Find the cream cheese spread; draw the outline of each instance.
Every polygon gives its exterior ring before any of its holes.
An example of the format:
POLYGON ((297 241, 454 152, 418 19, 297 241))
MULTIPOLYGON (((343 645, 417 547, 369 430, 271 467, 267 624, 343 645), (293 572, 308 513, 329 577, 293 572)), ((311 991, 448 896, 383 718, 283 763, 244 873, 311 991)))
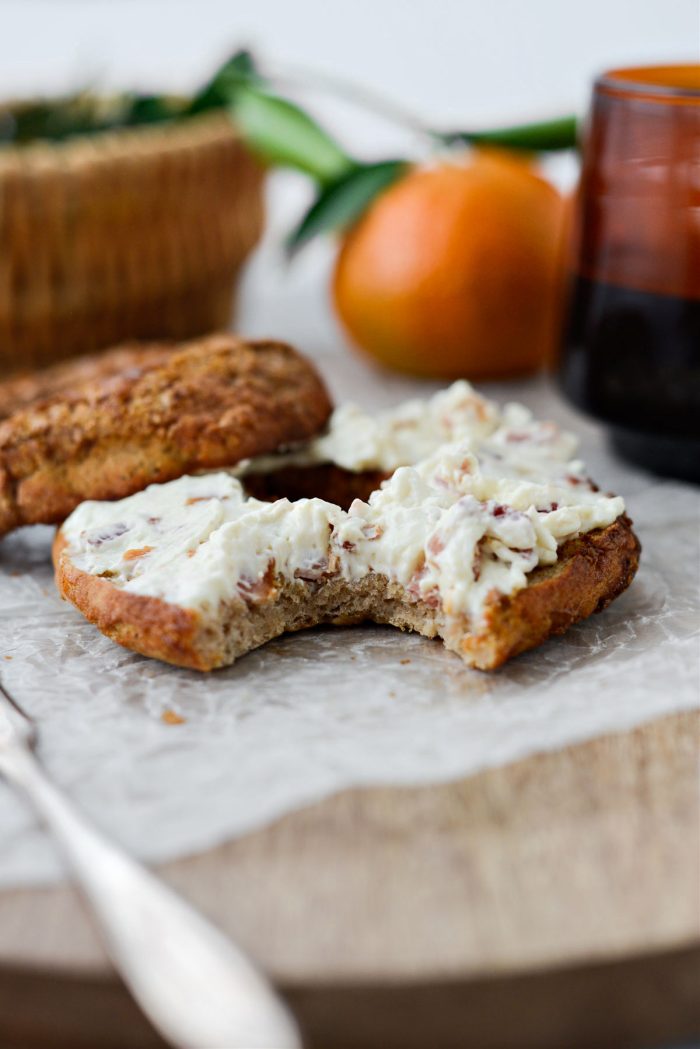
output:
POLYGON ((223 599, 265 600, 274 579, 316 581, 339 576, 354 581, 373 571, 404 587, 408 598, 424 601, 446 619, 464 615, 478 619, 491 592, 510 594, 527 585, 527 575, 538 566, 555 563, 560 543, 592 529, 609 525, 624 512, 623 499, 599 494, 586 479, 583 464, 570 458, 576 443, 552 424, 536 422, 524 408, 512 405, 501 412, 461 382, 426 403, 415 401, 380 418, 363 448, 352 449, 351 435, 359 409, 340 410, 319 455, 385 468, 418 451, 422 454, 416 465, 400 465, 366 503, 356 500, 347 512, 319 498, 268 503, 247 497, 239 480, 228 472, 188 477, 149 488, 120 502, 84 502, 62 526, 73 565, 131 593, 152 596, 186 608, 214 612, 223 599), (392 433, 385 448, 380 437, 392 433))
POLYGON ((432 454, 443 444, 469 441, 473 451, 499 469, 506 468, 515 473, 562 473, 562 464, 579 476, 583 473, 582 464, 572 460, 577 446, 576 438, 548 422, 540 422, 522 405, 510 403, 501 408, 494 402, 482 396, 467 381, 461 380, 427 399, 410 399, 392 409, 372 414, 352 403, 340 406, 333 413, 326 433, 306 445, 283 454, 261 457, 246 461, 236 473, 241 475, 274 471, 289 465, 307 465, 334 463, 352 472, 370 470, 391 473, 401 466, 412 465, 432 454))

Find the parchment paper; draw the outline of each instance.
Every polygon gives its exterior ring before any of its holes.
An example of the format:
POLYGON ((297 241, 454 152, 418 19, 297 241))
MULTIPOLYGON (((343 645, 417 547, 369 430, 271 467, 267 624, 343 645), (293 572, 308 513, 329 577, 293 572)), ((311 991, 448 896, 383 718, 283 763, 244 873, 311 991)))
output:
MULTIPOLYGON (((156 861, 200 850, 342 788, 372 783, 434 783, 648 720, 697 703, 699 643, 698 584, 700 501, 694 487, 647 478, 608 457, 595 427, 585 426, 584 454, 601 484, 624 494, 645 550, 636 583, 609 610, 492 675, 470 671, 437 643, 378 627, 315 630, 276 641, 227 669, 205 677, 132 655, 105 639, 55 593, 48 557, 52 529, 27 529, 0 542, 0 675, 15 695, 40 722, 42 756, 53 776, 103 828, 145 860, 156 861)), ((36 883, 58 878, 62 869, 51 846, 27 810, 3 785, 0 790, 0 885, 36 883)), ((539 383, 513 390, 543 415, 568 415, 554 393, 539 383)))
MULTIPOLYGON (((700 498, 695 487, 654 479, 619 462, 606 452, 602 430, 570 412, 546 382, 485 388, 498 399, 521 399, 542 417, 553 417, 582 435, 582 454, 601 487, 624 495, 643 545, 642 567, 634 584, 609 610, 491 675, 467 669, 438 643, 379 627, 315 630, 281 639, 246 657, 234 667, 205 677, 132 655, 104 638, 56 594, 48 559, 52 529, 27 529, 0 542, 0 674, 15 696, 40 723, 41 756, 52 776, 103 829, 146 861, 159 861, 202 850, 342 788, 362 785, 434 783, 630 726, 698 704, 700 643, 698 592, 700 564, 700 498)), ((292 282, 261 253, 245 289, 241 330, 256 334, 283 333, 316 356, 337 397, 350 396, 376 408, 434 388, 374 372, 344 351, 321 301, 317 258, 303 264, 292 282)), ((42 883, 62 877, 62 867, 51 844, 24 805, 0 783, 0 886, 42 883)))

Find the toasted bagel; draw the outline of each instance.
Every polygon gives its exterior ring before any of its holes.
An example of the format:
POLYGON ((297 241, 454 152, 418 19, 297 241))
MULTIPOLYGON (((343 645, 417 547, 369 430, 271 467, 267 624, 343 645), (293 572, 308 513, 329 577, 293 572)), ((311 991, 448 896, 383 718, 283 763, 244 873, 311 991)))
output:
POLYGON ((185 473, 234 466, 242 459, 266 454, 316 436, 326 422, 332 408, 325 386, 312 364, 287 344, 269 341, 246 341, 223 333, 177 347, 125 348, 51 369, 46 374, 0 384, 0 409, 6 413, 0 424, 0 535, 24 524, 61 522, 83 500, 117 500, 151 484, 176 478, 185 473))
POLYGON ((466 618, 458 629, 445 634, 439 611, 409 595, 404 588, 380 575, 371 574, 357 581, 331 578, 320 582, 271 580, 268 600, 249 602, 239 599, 224 602, 209 613, 183 608, 157 598, 128 593, 115 587, 111 581, 80 570, 72 562, 65 538, 59 531, 53 547, 58 591, 104 634, 127 649, 183 667, 207 671, 231 664, 239 657, 284 633, 322 624, 346 625, 366 621, 388 624, 432 638, 439 637, 471 667, 493 671, 513 657, 567 631, 574 624, 603 609, 630 585, 639 564, 640 545, 625 515, 606 528, 594 530, 563 545, 555 565, 536 568, 529 577, 527 586, 512 595, 493 594, 487 602, 484 617, 474 629, 466 618))

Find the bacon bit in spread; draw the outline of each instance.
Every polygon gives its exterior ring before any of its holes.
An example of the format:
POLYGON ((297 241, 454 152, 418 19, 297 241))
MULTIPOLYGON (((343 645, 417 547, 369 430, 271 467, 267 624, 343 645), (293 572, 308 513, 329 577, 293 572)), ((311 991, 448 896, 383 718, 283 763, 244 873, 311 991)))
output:
POLYGON ((439 555, 445 548, 445 544, 442 538, 437 534, 435 534, 428 539, 427 548, 428 552, 433 555, 439 555))
POLYGON ((271 559, 263 577, 257 579, 241 576, 237 584, 239 592, 247 603, 260 604, 275 598, 278 592, 274 584, 274 578, 275 560, 271 559))
POLYGON ((216 496, 207 496, 191 497, 186 500, 185 505, 188 506, 196 504, 201 502, 210 501, 216 498, 216 496))
POLYGON ((530 438, 530 434, 516 431, 511 431, 507 434, 505 439, 507 443, 519 443, 528 441, 530 438))
POLYGON ((422 561, 418 566, 414 572, 405 590, 413 602, 423 599, 423 595, 421 592, 421 582, 427 572, 427 567, 424 557, 422 561))
POLYGON ((374 540, 380 538, 383 533, 383 528, 378 524, 370 525, 372 524, 366 524, 362 526, 362 534, 369 540, 374 540))
POLYGON ((437 588, 433 588, 428 592, 421 595, 421 599, 426 606, 432 609, 439 609, 441 602, 439 592, 437 588))
POLYGON ((187 556, 188 558, 192 558, 196 553, 197 552, 196 548, 191 548, 187 550, 187 556))
POLYGON ((174 711, 168 708, 166 708, 161 715, 162 722, 169 725, 180 725, 186 723, 186 719, 174 711))
POLYGON ((158 517, 152 516, 147 519, 148 524, 152 526, 154 526, 160 523, 161 519, 162 518, 158 517))
POLYGON ((306 581, 316 581, 329 574, 329 564, 327 559, 322 559, 295 569, 294 578, 306 581))
POLYGON ((129 526, 123 523, 116 523, 107 528, 98 530, 93 534, 86 537, 89 545, 97 546, 119 537, 129 531, 129 526))
POLYGON ((483 539, 475 547, 472 563, 472 572, 475 583, 479 580, 482 571, 483 555, 483 539))
POLYGON ((506 516, 509 512, 509 508, 502 505, 498 504, 493 507, 492 514, 495 517, 499 517, 506 516))
POLYGON ((238 589, 246 601, 250 603, 262 603, 270 597, 274 589, 266 583, 264 579, 254 580, 242 576, 238 582, 238 589))
POLYGON ((151 552, 154 548, 151 546, 146 546, 139 549, 131 549, 126 551, 123 555, 123 560, 128 561, 135 560, 151 552))

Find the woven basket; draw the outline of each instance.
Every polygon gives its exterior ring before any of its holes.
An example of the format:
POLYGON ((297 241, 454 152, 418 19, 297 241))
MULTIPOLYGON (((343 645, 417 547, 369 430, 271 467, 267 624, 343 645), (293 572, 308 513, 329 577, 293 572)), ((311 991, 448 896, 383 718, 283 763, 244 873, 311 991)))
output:
POLYGON ((106 132, 54 144, 44 142, 0 151, 0 373, 29 368, 133 338, 185 338, 228 325, 231 317, 234 285, 241 266, 260 235, 263 221, 262 171, 244 147, 225 114, 208 114, 177 123, 106 132))

